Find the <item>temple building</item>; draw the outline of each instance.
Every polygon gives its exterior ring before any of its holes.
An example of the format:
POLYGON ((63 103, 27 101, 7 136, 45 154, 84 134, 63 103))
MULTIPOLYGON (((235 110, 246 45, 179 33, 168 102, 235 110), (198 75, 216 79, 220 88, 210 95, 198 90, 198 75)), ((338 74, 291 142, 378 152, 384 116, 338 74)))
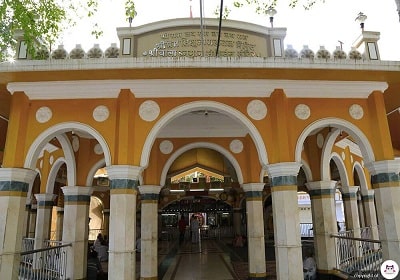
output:
MULTIPOLYGON (((189 225, 191 216, 198 218, 202 247, 210 240, 217 242, 243 236, 246 241, 246 279, 302 279, 306 244, 310 244, 319 279, 339 279, 351 274, 357 260, 372 256, 379 267, 385 260, 400 265, 400 62, 380 60, 379 32, 362 30, 350 50, 321 48, 296 50, 285 44, 286 28, 263 26, 226 19, 219 34, 218 19, 204 19, 205 29, 199 29, 199 18, 181 18, 116 29, 120 42, 103 48, 97 45, 86 51, 79 45, 68 51, 62 45, 52 51, 40 48, 34 55, 28 52, 22 35, 17 35, 18 47, 15 61, 0 64, 0 279, 33 279, 22 275, 43 267, 38 257, 28 258, 26 252, 44 250, 54 245, 65 251, 65 270, 61 279, 85 279, 88 249, 99 233, 108 238, 108 257, 107 268, 109 279, 168 279, 167 274, 177 275, 185 257, 179 257, 174 271, 162 270, 160 264, 178 248, 178 221, 183 217, 189 225), (363 249, 344 256, 338 245, 343 238, 363 249), (373 241, 366 252, 366 240, 373 241), (21 263, 32 261, 22 270, 21 263), (159 248, 164 241, 170 246, 159 248)), ((230 276, 222 279, 241 279, 228 261, 230 276)), ((185 242, 192 246, 186 231, 185 242)))

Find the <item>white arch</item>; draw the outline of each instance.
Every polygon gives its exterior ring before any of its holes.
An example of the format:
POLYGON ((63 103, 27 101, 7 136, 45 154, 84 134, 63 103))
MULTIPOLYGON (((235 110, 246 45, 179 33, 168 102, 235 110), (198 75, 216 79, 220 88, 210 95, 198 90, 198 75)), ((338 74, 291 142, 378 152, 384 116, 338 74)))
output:
POLYGON ((361 164, 360 163, 356 161, 353 165, 353 172, 357 172, 360 182, 360 190, 361 194, 365 196, 368 195, 368 185, 364 170, 361 164))
POLYGON ((34 182, 36 179, 38 175, 40 180, 41 180, 41 176, 42 176, 40 172, 39 168, 35 168, 35 170, 37 173, 33 181, 33 182, 30 183, 29 186, 28 192, 26 200, 26 205, 31 205, 32 200, 31 202, 32 191, 34 183, 34 182))
POLYGON ((66 162, 65 158, 61 157, 60 156, 53 164, 51 170, 50 170, 48 179, 46 185, 46 193, 49 194, 53 194, 54 190, 54 186, 57 174, 59 169, 62 165, 62 164, 66 163, 66 162))
POLYGON ((94 176, 99 168, 101 168, 105 166, 105 162, 104 158, 102 159, 101 159, 93 165, 89 172, 88 173, 86 181, 86 186, 92 186, 93 184, 93 180, 94 176))
POLYGON ((243 114, 239 111, 225 104, 213 101, 195 101, 184 104, 172 109, 161 118, 153 127, 146 139, 143 149, 140 164, 145 169, 148 165, 152 146, 160 130, 168 123, 175 118, 179 116, 194 110, 204 109, 213 110, 218 112, 227 114, 227 115, 246 126, 255 144, 261 165, 264 166, 268 164, 267 152, 262 138, 254 124, 243 114))
POLYGON ((218 145, 213 143, 203 142, 196 142, 184 146, 174 152, 167 161, 162 171, 160 181, 160 186, 164 186, 168 171, 170 167, 177 158, 182 154, 192 149, 197 148, 208 148, 219 152, 225 156, 232 164, 238 177, 238 181, 241 185, 243 182, 243 175, 241 171, 240 167, 238 163, 231 153, 222 147, 218 145))
POLYGON ((75 186, 76 184, 76 164, 74 152, 71 144, 68 138, 65 134, 55 136, 61 145, 64 155, 65 161, 67 168, 67 181, 69 186, 75 186))
POLYGON ((301 162, 301 158, 302 148, 305 141, 308 136, 315 130, 325 127, 334 127, 346 132, 354 139, 359 146, 364 159, 365 163, 373 162, 375 159, 373 151, 368 139, 362 131, 356 126, 352 123, 345 120, 340 119, 336 118, 325 118, 316 121, 311 124, 305 128, 298 139, 296 146, 295 154, 295 158, 296 162, 301 162))
POLYGON ((306 176, 306 178, 307 182, 311 182, 313 181, 312 172, 310 167, 306 161, 302 160, 301 162, 302 166, 301 167, 303 170, 306 176))
POLYGON ((330 167, 329 163, 331 158, 332 149, 339 134, 340 134, 340 130, 338 129, 334 129, 334 130, 328 133, 322 149, 320 168, 321 172, 321 176, 322 180, 326 181, 331 179, 330 172, 330 167))
POLYGON ((98 141, 101 146, 104 153, 105 162, 107 166, 111 165, 111 156, 108 145, 102 135, 94 129, 88 125, 76 122, 68 122, 55 125, 49 128, 40 134, 33 142, 30 147, 25 160, 24 167, 27 168, 34 169, 36 164, 37 159, 44 146, 53 138, 59 135, 72 130, 78 130, 86 132, 92 136, 98 141))
POLYGON ((334 151, 331 155, 331 158, 335 163, 338 168, 340 178, 342 187, 348 187, 349 185, 349 180, 348 175, 346 171, 345 165, 340 155, 335 152, 334 151))

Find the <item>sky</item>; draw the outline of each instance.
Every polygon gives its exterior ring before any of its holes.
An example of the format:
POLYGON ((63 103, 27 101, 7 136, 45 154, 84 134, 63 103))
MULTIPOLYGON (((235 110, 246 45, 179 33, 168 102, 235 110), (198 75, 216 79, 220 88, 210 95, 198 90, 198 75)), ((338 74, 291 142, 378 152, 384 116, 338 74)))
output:
MULTIPOLYGON (((400 44, 400 24, 396 6, 394 0, 324 0, 314 5, 309 11, 300 6, 291 9, 288 4, 290 0, 278 0, 277 13, 274 18, 274 27, 287 27, 287 34, 283 44, 290 45, 299 52, 306 45, 315 52, 323 46, 332 53, 341 44, 337 41, 343 42, 343 50, 347 53, 351 50, 351 46, 361 33, 360 25, 355 20, 359 12, 363 12, 367 17, 365 24, 365 31, 380 31, 379 49, 382 60, 400 61, 400 47, 396 44, 400 44)), ((67 51, 72 50, 76 44, 81 44, 84 50, 88 51, 96 43, 104 50, 114 43, 120 44, 116 32, 116 28, 129 26, 124 13, 124 0, 100 0, 99 12, 96 17, 79 21, 77 26, 66 31, 58 43, 63 45, 67 51), (94 22, 97 22, 104 34, 101 38, 97 39, 90 35, 94 22)), ((194 18, 200 17, 200 0, 136 0, 135 3, 137 12, 137 16, 133 19, 132 26, 137 26, 161 20, 190 17, 190 6, 192 6, 192 13, 194 18)), ((270 27, 269 18, 265 15, 257 15, 253 8, 248 7, 239 9, 232 7, 233 0, 225 0, 224 4, 231 10, 228 19, 243 21, 270 27)), ((221 0, 204 0, 204 17, 216 18, 215 12, 221 0)))

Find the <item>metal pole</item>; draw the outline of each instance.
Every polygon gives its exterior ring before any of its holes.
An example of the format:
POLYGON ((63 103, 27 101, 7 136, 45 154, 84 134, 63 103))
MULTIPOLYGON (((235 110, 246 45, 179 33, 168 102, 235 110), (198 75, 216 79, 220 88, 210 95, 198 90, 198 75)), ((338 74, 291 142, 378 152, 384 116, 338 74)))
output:
POLYGON ((201 37, 201 45, 202 53, 202 57, 204 57, 204 34, 203 17, 203 0, 200 0, 200 21, 201 37))

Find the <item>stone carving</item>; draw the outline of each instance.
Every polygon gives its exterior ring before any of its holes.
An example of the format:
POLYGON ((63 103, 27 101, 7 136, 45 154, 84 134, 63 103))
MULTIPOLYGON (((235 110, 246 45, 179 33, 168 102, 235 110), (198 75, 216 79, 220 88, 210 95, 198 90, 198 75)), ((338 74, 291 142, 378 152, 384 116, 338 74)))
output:
POLYGON ((87 56, 90 58, 99 58, 103 56, 103 53, 99 46, 99 44, 95 44, 94 47, 93 47, 88 51, 87 56))
POLYGON ((314 52, 310 49, 309 48, 307 45, 304 45, 304 46, 300 53, 300 57, 303 58, 308 58, 313 59, 314 57, 314 52))
POLYGON ((308 119, 310 116, 310 107, 305 104, 298 104, 295 109, 295 114, 297 118, 304 120, 308 119))
POLYGON ((363 110, 363 109, 360 105, 356 104, 353 104, 349 109, 349 113, 353 119, 354 119, 358 120, 362 118, 364 113, 363 110))
POLYGON ((288 45, 286 50, 285 51, 285 57, 290 58, 298 58, 298 52, 294 49, 292 45, 288 45))
POLYGON ((98 122, 102 122, 108 119, 109 115, 109 110, 106 106, 102 105, 98 106, 93 110, 93 118, 98 122))
POLYGON ((72 147, 75 153, 76 152, 79 150, 80 144, 78 136, 74 135, 72 137, 72 147))
POLYGON ((329 51, 326 50, 324 46, 320 46, 320 49, 317 51, 316 56, 319 59, 330 59, 331 55, 329 52, 329 51))
POLYGON ((357 49, 353 48, 352 49, 349 54, 349 59, 359 60, 362 59, 362 55, 361 54, 357 49))
POLYGON ((324 143, 324 137, 320 132, 317 136, 317 147, 321 149, 323 147, 324 143))
POLYGON ((165 140, 161 142, 159 146, 160 151, 164 154, 170 154, 173 150, 173 144, 172 142, 168 140, 165 140))
POLYGON ((160 112, 160 108, 158 104, 154 101, 150 100, 147 100, 140 105, 139 110, 139 114, 142 119, 149 122, 153 121, 158 117, 160 112))
POLYGON ((48 121, 52 118, 52 112, 50 108, 48 107, 41 107, 37 110, 36 115, 36 120, 40 123, 44 123, 48 121))
POLYGON ((249 116, 255 120, 261 120, 265 118, 267 114, 267 108, 265 103, 259 100, 254 100, 250 101, 247 107, 247 112, 249 116))
POLYGON ((52 56, 53 59, 65 59, 67 56, 67 51, 65 50, 63 45, 59 45, 57 49, 53 51, 52 56))
POLYGON ((94 153, 98 155, 102 154, 103 152, 103 150, 100 144, 98 142, 94 147, 94 153))
POLYGON ((242 141, 241 141, 237 139, 233 140, 232 140, 230 144, 230 149, 233 153, 237 154, 243 151, 243 145, 242 141))
POLYGON ((117 58, 119 55, 119 47, 118 49, 117 44, 113 43, 110 47, 106 49, 105 53, 105 57, 110 58, 117 58))
POLYGON ((75 48, 70 52, 70 58, 73 59, 80 59, 84 58, 85 54, 85 53, 80 44, 77 44, 75 48))
POLYGON ((335 51, 334 50, 333 55, 334 59, 346 59, 347 55, 346 54, 340 47, 337 47, 335 51))

